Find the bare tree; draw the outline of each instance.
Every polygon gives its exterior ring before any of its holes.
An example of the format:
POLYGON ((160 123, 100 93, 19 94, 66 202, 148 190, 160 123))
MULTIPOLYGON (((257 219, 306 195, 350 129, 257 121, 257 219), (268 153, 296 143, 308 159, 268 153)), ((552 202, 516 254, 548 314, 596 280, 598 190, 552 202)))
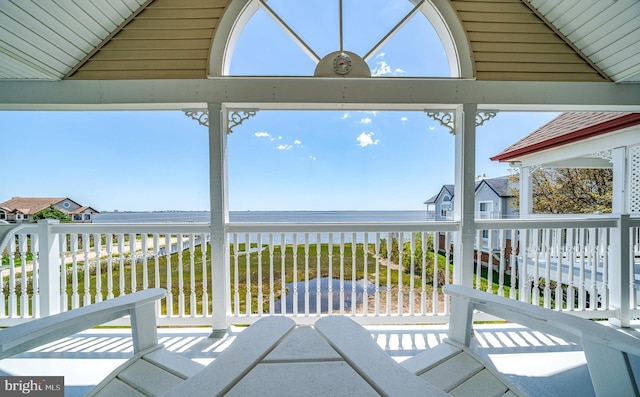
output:
MULTIPOLYGON (((613 170, 609 169, 546 168, 537 170, 531 174, 532 182, 533 213, 554 214, 589 213, 612 213, 612 192, 613 170)), ((512 205, 519 206, 520 192, 516 188, 513 192, 515 199, 512 205)), ((520 175, 512 175, 512 180, 517 183, 520 175)))

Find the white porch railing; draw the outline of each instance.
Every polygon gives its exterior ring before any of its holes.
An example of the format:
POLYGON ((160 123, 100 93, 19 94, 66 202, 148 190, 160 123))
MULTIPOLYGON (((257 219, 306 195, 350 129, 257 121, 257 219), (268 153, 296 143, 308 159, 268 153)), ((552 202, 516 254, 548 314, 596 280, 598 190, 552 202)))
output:
MULTIPOLYGON (((23 225, 0 241, 0 252, 4 253, 0 299, 0 325, 9 325, 57 312, 86 305, 138 290, 159 287, 168 289, 167 296, 158 307, 159 324, 212 325, 212 313, 224 313, 229 323, 250 323, 265 315, 288 315, 303 323, 312 323, 321 315, 338 313, 352 316, 362 323, 425 323, 446 321, 448 302, 441 293, 441 286, 451 282, 453 273, 452 247, 459 224, 451 222, 360 224, 337 224, 232 223, 227 225, 228 253, 214 253, 209 249, 210 227, 206 224, 62 224, 43 220, 40 224, 23 225), (212 280, 225 277, 228 300, 221 302, 213 301, 212 280), (212 258, 226 258, 226 276, 215 273, 212 258)), ((488 283, 476 276, 474 288, 556 310, 570 311, 583 317, 613 319, 623 324, 640 315, 637 298, 640 270, 640 219, 623 216, 585 219, 476 220, 475 272, 494 282, 488 283)))

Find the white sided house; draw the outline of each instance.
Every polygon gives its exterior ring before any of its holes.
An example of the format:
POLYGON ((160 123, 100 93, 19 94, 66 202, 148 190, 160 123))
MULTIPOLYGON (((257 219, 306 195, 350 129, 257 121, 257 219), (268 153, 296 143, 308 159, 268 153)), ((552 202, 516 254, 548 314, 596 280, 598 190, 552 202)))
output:
MULTIPOLYGON (((474 207, 475 211, 475 217, 479 219, 494 219, 517 218, 518 214, 513 191, 518 188, 517 184, 509 180, 508 175, 494 178, 485 178, 479 179, 476 183, 474 191, 475 201, 474 207)), ((430 198, 424 202, 428 207, 428 213, 433 215, 433 220, 440 221, 452 220, 455 188, 455 185, 443 185, 439 193, 430 198)))
POLYGON ((41 198, 19 197, 14 197, 7 201, 0 203, 0 219, 10 223, 31 223, 36 214, 50 207, 52 207, 68 215, 73 223, 92 223, 93 215, 100 212, 88 206, 83 206, 68 198, 41 198))
POLYGON ((520 211, 521 217, 528 217, 532 211, 531 173, 540 168, 613 168, 612 213, 640 214, 640 113, 618 112, 567 112, 559 116, 491 158, 495 161, 508 162, 520 169, 520 188, 521 192, 520 211))

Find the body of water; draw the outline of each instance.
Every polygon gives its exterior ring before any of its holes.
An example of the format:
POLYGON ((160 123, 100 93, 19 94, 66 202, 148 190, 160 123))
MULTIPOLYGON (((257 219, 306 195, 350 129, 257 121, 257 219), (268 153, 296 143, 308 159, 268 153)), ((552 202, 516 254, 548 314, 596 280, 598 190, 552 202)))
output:
MULTIPOLYGON (((342 222, 405 222, 428 221, 428 211, 410 210, 412 211, 231 211, 229 217, 231 222, 283 222, 287 223, 342 222)), ((207 211, 162 211, 160 212, 105 212, 94 215, 93 223, 209 223, 211 214, 207 211)))

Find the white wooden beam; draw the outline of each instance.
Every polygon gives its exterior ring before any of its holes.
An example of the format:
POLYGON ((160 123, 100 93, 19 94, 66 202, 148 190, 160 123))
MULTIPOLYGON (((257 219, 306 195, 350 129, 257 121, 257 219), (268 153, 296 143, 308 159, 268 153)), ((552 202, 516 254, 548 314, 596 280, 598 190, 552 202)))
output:
POLYGON ((479 109, 549 111, 640 111, 640 84, 541 82, 484 81, 455 79, 393 78, 281 78, 222 77, 205 80, 135 80, 85 81, 69 80, 54 82, 0 81, 0 109, 64 110, 77 109, 156 109, 161 110, 206 107, 206 103, 224 103, 234 107, 309 109, 393 109, 422 110, 426 108, 453 109, 460 103, 476 103, 479 109))

